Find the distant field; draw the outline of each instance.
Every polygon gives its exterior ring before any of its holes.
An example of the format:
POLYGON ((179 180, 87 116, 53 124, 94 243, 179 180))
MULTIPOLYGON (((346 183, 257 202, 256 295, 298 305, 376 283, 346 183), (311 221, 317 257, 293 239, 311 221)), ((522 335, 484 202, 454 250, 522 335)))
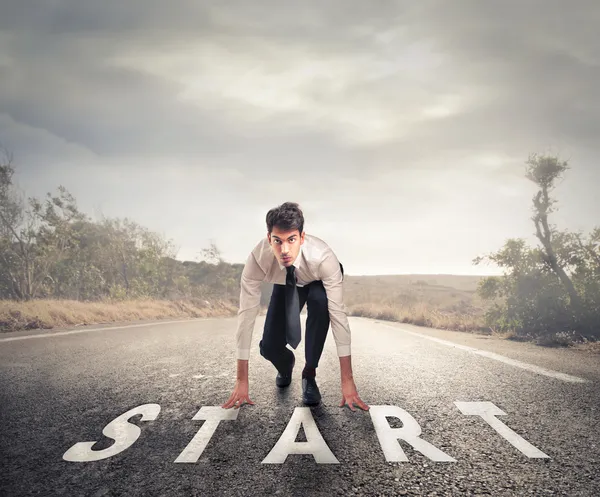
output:
POLYGON ((443 307, 456 305, 462 302, 473 304, 477 303, 484 305, 476 297, 477 284, 485 277, 479 276, 437 275, 391 275, 387 276, 347 276, 344 281, 344 288, 346 305, 352 305, 367 302, 384 302, 404 305, 419 302, 424 302, 443 307))
POLYGON ((478 284, 485 276, 437 275, 390 275, 388 276, 346 276, 344 283, 345 304, 351 315, 379 318, 431 327, 467 331, 488 331, 484 323, 484 314, 489 304, 478 297, 476 291, 478 284))

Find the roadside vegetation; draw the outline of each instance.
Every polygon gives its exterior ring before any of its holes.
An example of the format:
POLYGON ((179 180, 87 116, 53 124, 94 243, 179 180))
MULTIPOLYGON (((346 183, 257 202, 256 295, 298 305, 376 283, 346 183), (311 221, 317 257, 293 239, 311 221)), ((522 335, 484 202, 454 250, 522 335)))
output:
POLYGON ((417 288, 406 288, 402 291, 400 285, 394 285, 394 289, 380 285, 383 291, 364 299, 352 300, 351 314, 441 328, 497 334, 511 339, 534 341, 539 344, 551 346, 585 344, 587 350, 600 352, 600 225, 587 234, 560 229, 551 224, 550 216, 556 203, 552 196, 556 183, 569 168, 568 163, 555 157, 532 154, 525 163, 525 177, 535 183, 538 189, 532 200, 532 225, 538 244, 532 248, 522 239, 509 239, 497 252, 475 258, 473 264, 492 262, 503 268, 504 275, 481 278, 471 296, 463 295, 458 302, 451 302, 450 297, 457 297, 457 290, 450 287, 445 289, 429 285, 425 282, 416 282, 417 288))
MULTIPOLYGON (((12 181, 15 170, 11 156, 7 152, 0 160, 0 331, 87 325, 91 324, 186 317, 236 316, 243 265, 224 262, 215 243, 201 251, 197 261, 178 261, 174 243, 126 218, 104 218, 94 221, 79 209, 75 198, 62 186, 42 199, 27 198, 12 181)), ((504 276, 495 277, 435 275, 346 276, 344 283, 345 303, 350 315, 370 317, 438 328, 490 334, 548 345, 588 344, 590 349, 599 350, 600 328, 600 226, 588 234, 560 230, 549 222, 553 208, 552 189, 569 165, 555 157, 531 155, 526 163, 525 176, 540 188, 533 199, 533 224, 539 246, 529 247, 522 239, 509 239, 497 252, 475 258, 473 264, 492 262, 504 269, 504 276)), ((271 286, 264 283, 261 304, 263 315, 270 297, 271 286)))

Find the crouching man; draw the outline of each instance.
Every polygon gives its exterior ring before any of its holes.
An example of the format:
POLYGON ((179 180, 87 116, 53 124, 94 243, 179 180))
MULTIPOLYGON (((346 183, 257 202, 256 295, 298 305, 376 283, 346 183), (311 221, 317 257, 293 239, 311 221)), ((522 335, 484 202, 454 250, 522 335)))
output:
POLYGON ((355 412, 354 404, 366 411, 370 407, 360 399, 353 379, 350 350, 351 337, 348 319, 343 307, 343 267, 330 247, 322 240, 304 232, 304 216, 297 203, 287 202, 270 210, 266 215, 267 237, 259 242, 248 257, 242 274, 237 333, 237 379, 232 394, 221 408, 240 407, 245 403, 255 404, 249 397, 248 364, 253 329, 259 309, 262 282, 273 282, 273 290, 259 347, 261 355, 272 363, 278 372, 275 382, 278 387, 284 388, 290 385, 295 362, 295 354, 286 345, 296 349, 301 340, 300 312, 307 304, 307 315, 305 337, 305 365, 302 372, 303 402, 307 405, 318 405, 322 399, 316 381, 316 371, 324 346, 330 323, 336 344, 340 365, 342 398, 339 407, 346 405, 355 412))

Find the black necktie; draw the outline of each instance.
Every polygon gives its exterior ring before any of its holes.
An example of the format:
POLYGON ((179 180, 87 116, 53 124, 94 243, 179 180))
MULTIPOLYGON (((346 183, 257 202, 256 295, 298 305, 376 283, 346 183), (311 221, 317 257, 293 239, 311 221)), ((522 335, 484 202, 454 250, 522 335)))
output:
POLYGON ((293 265, 286 268, 287 275, 286 276, 285 298, 286 308, 286 339, 292 348, 296 349, 301 339, 301 326, 299 312, 299 299, 296 285, 295 268, 293 265))

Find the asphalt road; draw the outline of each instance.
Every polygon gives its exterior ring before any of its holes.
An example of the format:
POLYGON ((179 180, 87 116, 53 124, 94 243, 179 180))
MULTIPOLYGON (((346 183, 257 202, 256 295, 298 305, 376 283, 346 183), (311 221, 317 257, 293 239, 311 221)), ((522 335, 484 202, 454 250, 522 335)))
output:
POLYGON ((257 351, 265 316, 258 316, 250 361, 250 396, 256 405, 226 410, 219 407, 229 397, 235 381, 235 318, 154 323, 137 326, 6 333, 0 337, 0 438, 1 448, 0 494, 4 496, 44 495, 88 496, 247 495, 535 495, 600 496, 600 357, 580 351, 547 348, 466 334, 351 317, 354 375, 360 397, 371 406, 370 412, 337 407, 341 398, 339 364, 331 331, 316 376, 324 400, 320 406, 307 408, 302 405, 301 378, 304 352, 303 341, 298 349, 292 385, 281 392, 275 385, 275 369, 257 351))

